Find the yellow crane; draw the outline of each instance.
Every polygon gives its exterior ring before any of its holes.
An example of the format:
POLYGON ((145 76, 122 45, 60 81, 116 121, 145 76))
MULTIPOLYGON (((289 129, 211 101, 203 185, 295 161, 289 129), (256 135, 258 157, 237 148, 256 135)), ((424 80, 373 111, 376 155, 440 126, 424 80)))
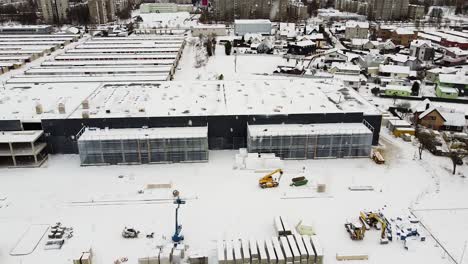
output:
POLYGON ((282 174, 283 176, 283 171, 282 169, 278 169, 266 175, 260 179, 259 180, 259 186, 262 188, 270 188, 277 187, 279 184, 282 174), (277 181, 273 176, 275 174, 276 174, 279 173, 280 175, 278 179, 277 181))
POLYGON ((378 230, 381 229, 381 234, 380 243, 383 244, 387 244, 389 241, 387 237, 387 223, 386 219, 384 219, 379 215, 375 213, 371 212, 365 212, 361 211, 360 214, 360 218, 363 222, 363 223, 375 228, 378 230), (380 227, 379 228, 378 223, 380 223, 380 227))

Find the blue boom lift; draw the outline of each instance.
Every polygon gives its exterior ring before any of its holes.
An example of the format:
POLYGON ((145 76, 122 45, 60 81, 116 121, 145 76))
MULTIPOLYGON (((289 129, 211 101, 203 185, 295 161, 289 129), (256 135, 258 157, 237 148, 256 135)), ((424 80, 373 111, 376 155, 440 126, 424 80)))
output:
POLYGON ((179 225, 178 220, 178 212, 181 204, 185 204, 186 202, 179 197, 179 193, 176 189, 173 193, 173 194, 176 198, 176 201, 175 199, 174 204, 178 204, 177 205, 175 216, 175 232, 173 236, 172 237, 173 242, 178 243, 183 240, 184 240, 184 236, 182 235, 181 234, 182 229, 182 225, 179 225))

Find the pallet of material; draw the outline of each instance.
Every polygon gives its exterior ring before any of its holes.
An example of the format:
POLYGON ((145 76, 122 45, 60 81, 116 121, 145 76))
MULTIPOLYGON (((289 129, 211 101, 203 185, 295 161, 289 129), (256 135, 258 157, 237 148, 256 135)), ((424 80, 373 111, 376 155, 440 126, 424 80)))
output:
POLYGON ((257 246, 256 240, 255 240, 251 238, 249 241, 250 250, 251 262, 253 264, 258 264, 259 262, 259 254, 257 246))
POLYGON ((225 264, 226 262, 226 255, 225 246, 223 241, 218 241, 217 246, 217 251, 218 263, 221 264, 225 264))
POLYGON ((233 249, 232 242, 228 240, 225 241, 226 257, 226 264, 235 264, 235 261, 233 253, 233 249))
POLYGON ((302 238, 303 242, 308 254, 308 259, 307 263, 310 264, 314 264, 316 261, 316 256, 315 252, 311 243, 311 240, 310 236, 307 235, 303 235, 302 238))
POLYGON ((277 264, 285 264, 286 262, 284 252, 281 247, 280 243, 277 237, 273 237, 272 239, 272 243, 276 254, 277 260, 277 264))
POLYGON ((138 260, 138 264, 159 264, 159 257, 157 256, 153 257, 149 257, 139 258, 138 260))
POLYGON ((294 239, 296 243, 298 250, 299 248, 300 259, 301 263, 307 263, 308 258, 308 254, 303 241, 302 242, 302 238, 299 234, 295 234, 294 237, 294 239))
POLYGON ((337 253, 336 255, 336 259, 339 261, 360 260, 368 260, 368 254, 347 254, 337 253))
POLYGON ((249 243, 246 239, 242 239, 241 242, 242 253, 243 259, 243 263, 246 264, 250 264, 250 254, 249 243))
POLYGON ((351 186, 347 188, 351 191, 372 191, 374 190, 373 186, 351 186))
POLYGON ((320 244, 317 236, 311 236, 311 239, 312 245, 316 254, 316 264, 323 264, 323 258, 324 256, 323 249, 320 244))
POLYGON ((299 264, 301 261, 301 256, 298 248, 294 238, 293 235, 288 235, 287 238, 289 245, 291 249, 291 251, 293 255, 293 262, 299 264))
POLYGON ((188 258, 188 260, 189 264, 208 264, 208 256, 204 255, 200 255, 196 254, 198 255, 190 255, 188 258))
POLYGON ((151 184, 146 184, 145 188, 148 189, 168 189, 172 188, 172 183, 153 183, 151 184))
POLYGON ((267 239, 268 240, 265 240, 266 251, 268 256, 268 262, 271 264, 277 264, 278 261, 275 250, 273 246, 273 244, 271 240, 267 239))
POLYGON ((243 264, 243 257, 241 251, 241 246, 239 240, 236 240, 232 241, 233 245, 234 259, 236 264, 243 264))
POLYGON ((265 248, 265 244, 263 240, 258 240, 257 243, 259 254, 259 260, 261 264, 268 264, 268 257, 265 248))
POLYGON ((287 237, 283 236, 281 236, 280 239, 281 245, 285 256, 285 260, 287 264, 292 264, 294 261, 293 254, 291 250, 288 242, 287 237))

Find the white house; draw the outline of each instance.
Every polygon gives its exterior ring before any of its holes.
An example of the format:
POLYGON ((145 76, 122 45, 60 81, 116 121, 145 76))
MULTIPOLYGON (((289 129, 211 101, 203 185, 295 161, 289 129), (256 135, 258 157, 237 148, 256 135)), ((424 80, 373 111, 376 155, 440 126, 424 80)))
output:
POLYGON ((421 66, 422 62, 418 59, 417 58, 412 56, 408 56, 403 54, 398 53, 398 54, 391 55, 387 55, 387 61, 391 62, 395 65, 402 66, 409 66, 411 70, 415 70, 419 68, 421 66))
POLYGON ((353 75, 359 75, 361 70, 359 65, 357 65, 349 63, 345 63, 333 62, 330 68, 329 72, 334 74, 353 75))
POLYGON ((431 61, 434 59, 434 53, 435 55, 434 49, 432 46, 431 42, 427 40, 416 39, 411 42, 410 47, 410 56, 417 57, 420 61, 424 62, 431 61))
POLYGON ((353 38, 360 39, 367 39, 368 37, 369 27, 369 23, 367 22, 352 21, 348 21, 347 23, 346 21, 345 38, 348 39, 355 39, 353 38))

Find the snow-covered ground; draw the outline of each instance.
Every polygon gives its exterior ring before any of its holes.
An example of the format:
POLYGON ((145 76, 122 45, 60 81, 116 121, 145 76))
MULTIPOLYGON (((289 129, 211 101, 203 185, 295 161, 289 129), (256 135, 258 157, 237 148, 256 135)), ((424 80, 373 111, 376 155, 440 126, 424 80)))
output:
MULTIPOLYGON (((174 230, 174 206, 170 200, 171 190, 148 191, 143 194, 137 194, 148 183, 172 183, 188 200, 181 210, 181 220, 187 243, 192 251, 209 254, 214 263, 216 239, 234 239, 242 237, 264 239, 274 236, 273 217, 281 214, 293 226, 300 220, 313 224, 325 250, 325 263, 336 263, 335 254, 344 252, 365 253, 370 255, 369 263, 417 263, 436 264, 451 263, 449 259, 430 237, 424 242, 417 242, 407 252, 399 239, 387 245, 378 244, 379 231, 369 231, 363 241, 351 241, 343 225, 347 219, 357 219, 359 211, 365 209, 374 210, 386 206, 387 216, 408 215, 408 207, 427 208, 467 207, 466 191, 467 183, 464 178, 450 175, 447 169, 451 162, 446 158, 434 157, 424 152, 423 161, 413 159, 416 149, 413 145, 391 137, 383 131, 383 140, 387 146, 386 155, 387 165, 377 165, 369 159, 346 159, 285 161, 285 173, 278 188, 263 190, 258 187, 258 179, 264 174, 251 171, 233 169, 235 151, 211 151, 209 163, 123 166, 80 167, 78 155, 52 155, 43 168, 29 169, 4 169, 0 171, 0 194, 8 198, 0 204, 0 264, 58 263, 71 263, 71 258, 92 245, 95 255, 94 263, 110 263, 117 258, 127 256, 130 263, 137 263, 137 257, 154 255, 156 246, 164 241, 163 235, 168 241, 174 230), (9 253, 25 230, 32 224, 52 224, 58 221, 74 228, 74 237, 59 251, 44 250, 44 239, 32 255, 12 257, 9 253), (308 187, 288 187, 291 178, 299 175, 304 167, 306 178, 312 181, 308 187), (120 236, 124 226, 133 227, 141 231, 141 237, 134 240, 125 240, 120 236), (347 190, 350 185, 372 185, 376 191, 364 192, 354 192, 347 190), (318 182, 327 184, 327 194, 320 196, 313 186, 318 182), (146 239, 145 234, 155 232, 155 239, 146 239), (305 196, 317 198, 284 199, 305 196)), ((438 212, 422 213, 421 218, 453 255, 460 257, 463 239, 468 236, 466 213, 442 213, 433 217, 438 212)), ((465 164, 458 169, 466 175, 468 168, 465 164)), ((468 263, 467 257, 463 263, 468 263)))
MULTIPOLYGON (((176 72, 174 80, 216 80, 222 73, 225 80, 260 79, 264 79, 270 75, 276 70, 278 66, 296 66, 296 59, 291 59, 288 61, 280 55, 248 55, 244 54, 236 56, 232 54, 228 56, 225 53, 225 49, 223 45, 216 45, 215 55, 208 58, 206 65, 199 68, 195 68, 195 61, 196 53, 198 48, 194 45, 187 44, 185 48, 181 61, 179 65, 180 69, 176 72)), ((307 61, 303 62, 301 60, 297 63, 300 65, 309 63, 307 61)))

